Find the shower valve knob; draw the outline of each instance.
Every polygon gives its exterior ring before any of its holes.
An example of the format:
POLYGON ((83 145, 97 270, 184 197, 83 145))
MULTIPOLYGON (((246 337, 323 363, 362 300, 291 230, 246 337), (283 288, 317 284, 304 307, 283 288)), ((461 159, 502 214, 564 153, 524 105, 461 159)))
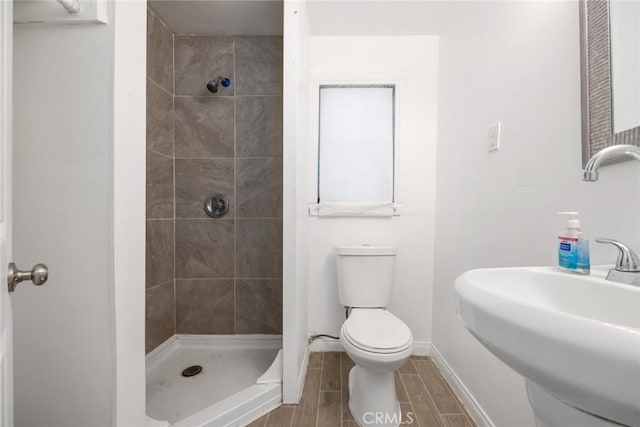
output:
POLYGON ((210 217, 215 218, 219 218, 223 217, 228 213, 230 205, 228 198, 224 195, 220 194, 215 194, 205 200, 204 205, 204 209, 206 214, 210 217))

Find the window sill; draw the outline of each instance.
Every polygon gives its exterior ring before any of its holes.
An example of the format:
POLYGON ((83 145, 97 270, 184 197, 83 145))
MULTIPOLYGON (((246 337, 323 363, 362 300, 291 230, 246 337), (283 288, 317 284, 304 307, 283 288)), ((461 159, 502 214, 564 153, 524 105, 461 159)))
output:
POLYGON ((351 203, 329 202, 327 203, 311 203, 308 208, 309 216, 328 217, 388 217, 399 216, 401 213, 401 204, 397 203, 351 203))

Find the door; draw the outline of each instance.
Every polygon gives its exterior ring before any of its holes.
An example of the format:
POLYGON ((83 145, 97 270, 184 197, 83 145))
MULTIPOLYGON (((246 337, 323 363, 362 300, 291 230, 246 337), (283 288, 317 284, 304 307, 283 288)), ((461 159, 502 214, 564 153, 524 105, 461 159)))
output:
POLYGON ((145 80, 146 2, 97 2, 110 6, 112 21, 81 25, 32 24, 12 25, 12 14, 18 15, 21 3, 58 4, 54 1, 24 2, 0 0, 0 249, 0 331, 6 331, 1 338, 0 405, 0 427, 16 425, 34 427, 77 427, 117 425, 144 426, 144 342, 145 80), (52 268, 48 285, 38 288, 24 282, 8 297, 5 273, 9 262, 16 261, 19 267, 28 267, 43 259, 52 268))
POLYGON ((0 1, 0 427, 9 427, 13 425, 13 328, 11 304, 7 285, 7 267, 12 255, 11 220, 11 150, 12 133, 11 129, 12 119, 12 34, 13 30, 12 15, 12 1, 0 1))
MULTIPOLYGON (((114 45, 115 23, 67 25, 50 24, 14 24, 12 42, 12 156, 13 168, 11 176, 12 198, 12 260, 21 268, 29 268, 39 261, 45 261, 50 268, 49 282, 41 288, 22 282, 11 296, 13 311, 13 411, 14 425, 34 427, 79 427, 112 425, 116 369, 115 352, 115 280, 112 216, 114 211, 113 186, 114 162, 112 153, 114 125, 114 61, 114 45)), ((136 163, 144 177, 144 157, 136 163)), ((135 201, 144 207, 144 193, 135 201)), ((144 209, 139 219, 144 231, 144 209)), ((20 1, 15 1, 14 12, 19 8, 20 1)), ((57 5, 55 1, 36 2, 57 5)), ((144 296, 144 285, 138 288, 144 296)), ((143 339, 138 344, 143 352, 143 339)), ((140 127, 145 128, 144 115, 140 127)), ((145 325, 143 316, 138 324, 145 325)))

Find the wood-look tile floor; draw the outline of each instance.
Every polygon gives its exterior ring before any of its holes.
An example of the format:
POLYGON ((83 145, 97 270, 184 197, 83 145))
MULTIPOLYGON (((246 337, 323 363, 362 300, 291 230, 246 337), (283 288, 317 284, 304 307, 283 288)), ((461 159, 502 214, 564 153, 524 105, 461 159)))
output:
MULTIPOLYGON (((348 404, 348 372, 354 365, 345 353, 335 352, 311 353, 306 380, 301 401, 299 405, 283 405, 252 423, 250 427, 358 427, 349 411, 348 404)), ((433 363, 428 357, 413 356, 404 366, 396 372, 396 390, 403 414, 402 426, 425 427, 476 427, 433 363)))

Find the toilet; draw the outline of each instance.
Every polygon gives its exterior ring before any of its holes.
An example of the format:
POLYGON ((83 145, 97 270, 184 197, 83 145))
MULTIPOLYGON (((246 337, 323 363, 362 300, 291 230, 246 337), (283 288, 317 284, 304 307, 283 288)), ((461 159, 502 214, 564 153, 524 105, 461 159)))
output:
POLYGON ((335 248, 337 263, 339 298, 341 304, 352 309, 348 317, 343 324, 340 333, 340 340, 348 356, 354 361, 355 365, 349 373, 349 410, 360 426, 395 427, 400 425, 401 413, 395 390, 394 371, 406 363, 413 351, 413 337, 411 331, 404 322, 385 309, 391 302, 395 264, 396 248, 388 247, 363 245, 361 246, 341 246, 335 248))

